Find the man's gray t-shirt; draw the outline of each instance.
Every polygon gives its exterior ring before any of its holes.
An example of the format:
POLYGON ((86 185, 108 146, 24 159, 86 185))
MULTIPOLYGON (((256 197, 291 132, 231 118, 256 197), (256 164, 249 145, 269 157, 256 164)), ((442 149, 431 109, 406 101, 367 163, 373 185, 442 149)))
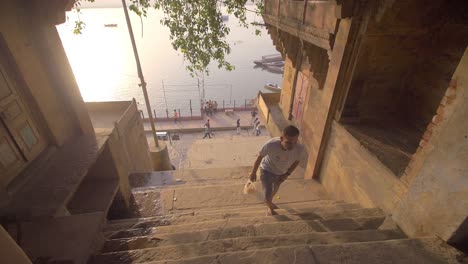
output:
POLYGON ((281 142, 279 137, 270 140, 263 146, 260 152, 260 156, 264 156, 260 165, 260 168, 274 174, 279 175, 285 174, 292 164, 302 158, 304 150, 304 146, 298 143, 292 150, 283 150, 281 146, 281 142))

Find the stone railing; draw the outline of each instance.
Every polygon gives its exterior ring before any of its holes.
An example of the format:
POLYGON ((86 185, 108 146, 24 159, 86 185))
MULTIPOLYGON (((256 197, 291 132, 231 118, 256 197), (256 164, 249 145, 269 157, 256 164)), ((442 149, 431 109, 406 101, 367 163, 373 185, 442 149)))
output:
POLYGON ((114 125, 114 129, 109 139, 112 144, 119 142, 118 149, 115 154, 118 155, 127 160, 127 168, 130 172, 141 171, 152 171, 152 164, 149 152, 149 148, 144 129, 143 123, 135 100, 133 100, 119 120, 114 125))
POLYGON ((259 112, 260 117, 264 120, 265 126, 269 131, 270 135, 275 136, 280 136, 283 128, 288 125, 288 121, 284 119, 278 104, 280 99, 281 93, 265 93, 259 92, 258 94, 257 105, 259 112))

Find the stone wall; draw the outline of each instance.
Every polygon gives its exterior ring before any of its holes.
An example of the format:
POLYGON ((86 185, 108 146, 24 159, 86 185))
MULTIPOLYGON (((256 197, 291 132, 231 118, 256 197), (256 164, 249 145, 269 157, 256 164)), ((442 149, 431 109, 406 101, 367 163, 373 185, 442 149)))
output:
POLYGON ((35 16, 34 6, 25 2, 9 0, 3 2, 0 11, 0 32, 12 57, 10 68, 18 73, 23 95, 24 99, 32 110, 36 120, 41 121, 42 125, 41 130, 54 144, 61 145, 72 136, 82 133, 92 133, 92 127, 66 56, 54 25, 45 24, 43 20, 35 16))
POLYGON ((284 118, 279 110, 278 104, 280 97, 280 93, 259 93, 258 98, 258 104, 259 116, 262 118, 266 128, 271 136, 276 137, 281 136, 283 128, 287 125, 284 118))
POLYGON ((291 106, 291 101, 293 92, 293 88, 295 72, 296 71, 294 67, 290 58, 286 56, 283 77, 284 75, 283 80, 281 88, 281 93, 280 100, 279 104, 285 119, 288 119, 291 106))
POLYGON ((86 108, 88 112, 107 112, 107 111, 111 112, 124 113, 128 108, 132 102, 133 101, 109 101, 107 102, 86 102, 86 108))
POLYGON ((2 257, 2 263, 28 264, 31 264, 31 262, 24 252, 11 237, 4 228, 0 224, 0 254, 2 257))
POLYGON ((403 93, 398 107, 402 110, 402 114, 411 120, 419 123, 419 126, 425 127, 431 120, 439 105, 441 99, 445 93, 449 82, 462 56, 468 42, 468 27, 466 26, 451 24, 445 24, 428 36, 424 44, 417 48, 418 50, 420 61, 417 66, 408 69, 408 73, 409 77, 404 84, 405 89, 403 93))
MULTIPOLYGON (((441 0, 428 1, 388 1, 384 0, 353 8, 352 18, 341 19, 328 38, 321 36, 329 19, 335 19, 343 9, 337 5, 333 15, 318 4, 314 5, 316 17, 308 13, 308 5, 304 5, 305 16, 302 22, 317 19, 308 32, 305 25, 298 25, 300 19, 299 3, 267 1, 266 23, 277 28, 275 44, 289 54, 300 45, 302 54, 306 54, 311 75, 316 82, 309 87, 302 129, 302 139, 309 153, 305 177, 318 176, 329 193, 336 199, 359 203, 364 206, 378 206, 389 214, 394 214, 394 218, 409 235, 438 235, 446 240, 459 241, 466 238, 467 184, 466 149, 467 127, 465 86, 467 69, 466 47, 468 43, 468 34, 466 24, 466 5, 461 1, 453 1, 449 4, 441 0), (355 133, 350 129, 350 125, 361 125, 362 132, 374 132, 378 135, 364 134, 377 149, 384 140, 390 149, 408 158, 403 163, 404 174, 400 180, 394 170, 355 133), (307 45, 324 48, 330 59, 327 70, 316 74, 318 56, 307 50, 307 45), (453 73, 464 51, 466 55, 452 78, 453 73), (367 126, 362 120, 378 121, 367 126), (310 32, 317 33, 314 38, 306 36, 310 32), (330 46, 324 45, 323 40, 330 40, 330 46), (384 129, 378 126, 379 122, 385 124, 384 129)), ((294 81, 289 81, 288 72, 295 72, 300 56, 289 56, 291 63, 287 62, 280 104, 284 115, 289 114, 291 99, 294 95, 294 81)), ((384 157, 396 158, 392 153, 384 153, 384 157)))
POLYGON ((401 202, 393 213, 393 217, 404 231, 411 236, 420 236, 436 234, 445 240, 450 240, 455 243, 468 238, 467 230, 458 230, 467 218, 468 204, 468 148, 468 126, 466 120, 468 120, 468 49, 466 49, 464 55, 453 76, 450 85, 434 118, 430 136, 425 141, 421 150, 426 158, 420 160, 419 170, 416 177, 411 183, 408 193, 403 197, 401 202))
POLYGON ((148 144, 139 112, 134 100, 127 109, 119 121, 115 124, 115 128, 109 136, 106 143, 110 151, 108 154, 112 156, 113 164, 118 175, 120 186, 119 193, 117 197, 124 200, 124 204, 129 205, 131 193, 128 179, 128 175, 133 172, 146 172, 154 170, 150 155, 148 144))
POLYGON ((326 152, 322 166, 320 177, 322 183, 326 189, 335 199, 358 203, 366 207, 372 207, 377 206, 389 213, 398 205, 400 198, 406 191, 406 186, 398 180, 390 170, 385 166, 371 153, 367 149, 362 147, 359 141, 355 138, 343 127, 339 123, 334 122, 326 152))
MULTIPOLYGON (((307 178, 312 178, 316 169, 317 158, 320 156, 320 148, 326 127, 327 121, 330 118, 329 111, 340 71, 346 50, 350 48, 348 45, 349 41, 349 36, 352 24, 352 19, 343 19, 340 23, 335 42, 334 48, 331 52, 331 59, 328 65, 328 69, 322 89, 317 82, 311 85, 304 115, 303 135, 304 141, 309 151, 309 156, 305 176, 307 178)), ((310 61, 315 58, 309 58, 310 61)))
POLYGON ((357 118, 361 120, 388 119, 388 117, 401 118, 413 123, 419 127, 425 127, 432 117, 445 90, 452 74, 468 42, 468 32, 466 28, 454 25, 446 25, 441 28, 417 29, 411 29, 415 31, 404 36, 397 32, 386 32, 385 34, 371 31, 367 33, 355 72, 343 114, 344 118, 357 118))

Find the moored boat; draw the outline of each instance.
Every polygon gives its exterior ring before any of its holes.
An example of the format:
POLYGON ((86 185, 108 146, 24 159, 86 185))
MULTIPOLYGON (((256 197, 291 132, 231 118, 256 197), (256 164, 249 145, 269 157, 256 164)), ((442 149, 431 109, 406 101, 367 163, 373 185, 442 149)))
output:
POLYGON ((282 56, 279 54, 270 54, 272 55, 268 55, 262 56, 261 60, 254 60, 254 63, 258 65, 266 65, 264 64, 269 63, 281 61, 283 60, 282 56))
POLYGON ((282 74, 284 71, 284 66, 267 66, 267 69, 269 72, 282 74))
POLYGON ((268 83, 266 83, 264 87, 264 88, 272 91, 279 92, 281 91, 281 87, 276 84, 268 83))

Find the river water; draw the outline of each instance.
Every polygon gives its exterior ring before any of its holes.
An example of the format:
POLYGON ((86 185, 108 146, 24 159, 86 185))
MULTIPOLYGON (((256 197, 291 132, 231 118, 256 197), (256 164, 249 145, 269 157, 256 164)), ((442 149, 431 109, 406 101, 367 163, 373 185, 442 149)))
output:
MULTIPOLYGON (((57 27, 83 97, 85 101, 97 101, 130 100, 134 98, 138 101, 140 109, 145 109, 143 96, 137 76, 136 66, 122 8, 90 8, 81 10, 80 18, 87 24, 82 35, 73 35, 73 30, 76 14, 69 11, 67 22, 57 27), (105 27, 104 24, 117 24, 117 27, 105 27)), ((167 107, 170 116, 173 109, 180 109, 182 116, 190 115, 190 101, 191 99, 194 116, 199 114, 201 93, 196 79, 185 70, 184 57, 172 48, 169 38, 169 30, 159 23, 162 16, 161 11, 150 10, 148 16, 141 21, 139 17, 131 13, 131 19, 145 79, 147 83, 151 106, 155 109, 159 117, 165 116, 167 107)), ((265 91, 263 85, 267 82, 280 84, 283 75, 268 72, 259 68, 254 68, 253 60, 259 59, 263 55, 273 54, 277 53, 265 28, 260 28, 262 35, 256 36, 253 26, 247 29, 239 26, 235 18, 231 15, 226 23, 232 29, 227 39, 233 51, 226 58, 236 69, 231 72, 217 69, 216 65, 210 65, 210 75, 205 77, 205 99, 216 100, 220 108, 223 103, 227 106, 243 106, 246 100, 254 98, 259 90, 265 91)), ((248 22, 262 22, 260 17, 248 12, 248 22)))

